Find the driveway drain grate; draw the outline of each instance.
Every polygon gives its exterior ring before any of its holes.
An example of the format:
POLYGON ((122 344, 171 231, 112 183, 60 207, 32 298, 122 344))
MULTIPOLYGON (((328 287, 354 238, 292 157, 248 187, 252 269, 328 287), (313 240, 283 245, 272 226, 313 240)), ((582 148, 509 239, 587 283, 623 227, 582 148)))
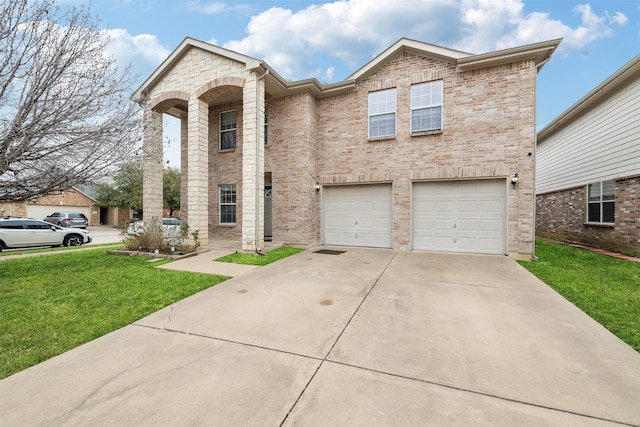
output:
POLYGON ((337 255, 345 253, 347 251, 332 250, 326 249, 322 249, 314 252, 315 253, 326 254, 333 255, 337 255))

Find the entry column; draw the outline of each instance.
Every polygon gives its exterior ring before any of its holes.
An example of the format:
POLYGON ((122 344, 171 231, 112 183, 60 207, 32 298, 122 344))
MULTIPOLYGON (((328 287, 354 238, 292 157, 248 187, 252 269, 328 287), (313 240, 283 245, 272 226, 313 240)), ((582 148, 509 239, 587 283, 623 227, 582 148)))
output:
POLYGON ((242 172, 243 176, 242 187, 242 246, 244 250, 259 250, 264 249, 264 107, 265 100, 264 81, 259 79, 256 74, 252 72, 252 79, 248 79, 243 89, 243 119, 242 172))
POLYGON ((188 111, 187 175, 187 190, 188 222, 191 231, 198 230, 199 240, 203 246, 208 244, 209 234, 208 226, 209 212, 208 202, 209 198, 208 177, 208 131, 209 125, 208 104, 194 96, 190 96, 188 111))
POLYGON ((162 218, 163 212, 163 165, 162 158, 163 154, 162 137, 162 114, 154 111, 145 106, 143 112, 143 212, 145 217, 150 219, 154 217, 162 218))

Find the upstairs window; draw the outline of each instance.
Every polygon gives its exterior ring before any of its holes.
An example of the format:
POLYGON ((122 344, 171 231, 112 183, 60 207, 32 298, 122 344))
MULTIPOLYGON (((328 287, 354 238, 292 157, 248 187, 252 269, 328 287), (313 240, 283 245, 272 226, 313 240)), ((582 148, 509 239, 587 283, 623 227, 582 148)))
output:
POLYGON ((443 96, 442 80, 414 85, 411 88, 411 132, 414 133, 428 131, 438 130, 442 129, 442 102, 443 96))
POLYGON ((223 185, 219 186, 220 221, 221 224, 236 224, 236 184, 230 185, 223 185))
POLYGON ((587 222, 598 223, 614 223, 615 197, 615 185, 614 181, 603 181, 594 183, 588 184, 588 199, 587 222))
POLYGON ((230 111, 221 113, 220 118, 220 150, 230 150, 236 148, 237 132, 237 115, 236 111, 230 111))
POLYGON ((381 91, 369 93, 369 107, 368 111, 369 121, 369 138, 376 138, 396 135, 396 89, 390 89, 381 91))

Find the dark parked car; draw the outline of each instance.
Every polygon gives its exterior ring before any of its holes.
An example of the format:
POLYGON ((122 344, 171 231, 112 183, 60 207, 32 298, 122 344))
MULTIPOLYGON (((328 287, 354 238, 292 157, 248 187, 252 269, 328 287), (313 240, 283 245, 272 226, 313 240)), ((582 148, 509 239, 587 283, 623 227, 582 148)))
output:
POLYGON ((65 229, 49 223, 34 219, 14 217, 4 217, 0 219, 0 252, 5 249, 23 248, 45 246, 77 246, 92 242, 92 237, 90 232, 85 230, 65 229))
POLYGON ((88 219, 85 215, 81 213, 65 212, 56 212, 44 218, 44 221, 63 227, 69 227, 86 228, 88 224, 88 219))

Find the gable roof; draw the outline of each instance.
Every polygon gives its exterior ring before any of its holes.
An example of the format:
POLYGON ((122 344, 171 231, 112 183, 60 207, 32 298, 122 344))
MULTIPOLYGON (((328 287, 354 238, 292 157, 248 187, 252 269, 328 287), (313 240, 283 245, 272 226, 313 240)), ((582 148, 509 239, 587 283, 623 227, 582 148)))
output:
POLYGON ((388 60, 400 53, 407 52, 448 62, 457 66, 457 70, 461 72, 484 68, 526 60, 534 60, 539 71, 550 58, 562 39, 558 39, 476 55, 406 38, 402 38, 377 56, 350 76, 347 78, 356 80, 364 77, 372 73, 388 60))
POLYGON ((360 79, 372 73, 383 65, 388 60, 401 53, 407 52, 421 56, 433 58, 454 64, 456 64, 458 59, 472 56, 472 54, 443 47, 406 38, 401 38, 391 46, 383 51, 373 59, 348 77, 347 80, 353 79, 354 80, 360 79))
POLYGON ((399 53, 407 52, 448 62, 456 65, 458 71, 462 72, 526 60, 534 60, 539 70, 551 57, 562 39, 557 39, 519 47, 476 55, 410 39, 402 38, 374 58, 342 82, 329 84, 320 82, 314 78, 296 81, 284 79, 264 61, 188 37, 181 43, 143 83, 132 95, 132 99, 137 102, 141 101, 145 92, 161 80, 190 49, 196 48, 234 60, 245 65, 247 69, 265 77, 266 90, 270 93, 277 96, 305 91, 310 91, 315 97, 324 97, 346 92, 355 88, 356 81, 365 77, 374 72, 399 53))
POLYGON ((640 55, 637 55, 630 61, 591 91, 562 113, 560 115, 538 132, 537 144, 541 144, 548 138, 565 126, 571 123, 595 106, 607 100, 613 95, 623 88, 626 84, 635 80, 640 79, 640 55))

